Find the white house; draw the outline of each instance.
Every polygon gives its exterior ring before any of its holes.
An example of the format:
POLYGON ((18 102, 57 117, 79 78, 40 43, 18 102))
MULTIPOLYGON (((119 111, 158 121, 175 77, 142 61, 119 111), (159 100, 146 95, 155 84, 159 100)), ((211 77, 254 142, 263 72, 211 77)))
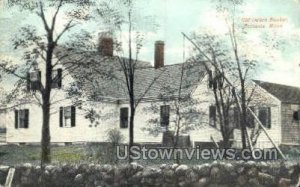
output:
MULTIPOLYGON (((99 51, 77 52, 70 52, 66 49, 62 48, 55 53, 59 62, 54 68, 53 78, 54 82, 51 94, 51 103, 50 130, 52 143, 99 142, 107 141, 106 133, 109 129, 118 128, 128 140, 129 129, 128 128, 130 112, 124 79, 117 56, 113 56, 113 43, 111 38, 100 38, 99 51), (114 78, 108 78, 110 74, 116 75, 114 78), (73 63, 77 61, 81 61, 77 66, 73 63)), ((222 139, 218 125, 214 122, 216 118, 216 110, 209 110, 214 104, 214 99, 208 84, 208 77, 203 65, 189 62, 171 65, 164 65, 164 43, 160 41, 155 43, 155 64, 153 68, 149 62, 138 61, 135 78, 135 94, 138 98, 142 98, 136 112, 134 134, 136 143, 162 143, 162 133, 166 128, 174 130, 174 124, 172 119, 177 118, 173 110, 172 102, 178 95, 178 88, 182 87, 181 97, 194 99, 198 104, 191 107, 198 110, 190 122, 193 129, 186 132, 193 142, 211 142, 211 136, 218 142, 222 139), (151 133, 152 126, 156 133, 151 133)), ((27 91, 23 91, 26 99, 16 101, 12 110, 6 110, 5 121, 7 129, 6 138, 7 143, 37 143, 41 142, 42 112, 39 102, 39 95, 32 90, 38 89, 39 84, 27 84, 27 91)), ((250 105, 254 106, 255 111, 267 129, 270 135, 278 145, 284 141, 283 134, 282 107, 282 101, 262 86, 259 81, 254 81, 252 85, 257 87, 250 105)), ((44 83, 44 69, 43 64, 39 62, 39 66, 29 72, 28 79, 44 83)), ((262 132, 256 144, 260 147, 273 147, 262 132)), ((234 129, 234 146, 240 146, 240 135, 239 129, 234 129)))

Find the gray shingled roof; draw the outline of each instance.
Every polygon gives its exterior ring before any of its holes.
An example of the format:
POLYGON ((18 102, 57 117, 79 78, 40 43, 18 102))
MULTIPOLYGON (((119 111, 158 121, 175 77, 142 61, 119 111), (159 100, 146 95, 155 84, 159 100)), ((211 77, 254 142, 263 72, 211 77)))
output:
POLYGON ((284 103, 296 104, 300 104, 300 88, 286 85, 279 84, 267 82, 257 80, 253 80, 254 82, 264 89, 284 103))
MULTIPOLYGON (((74 79, 79 83, 82 90, 89 95, 94 95, 93 99, 109 98, 113 100, 124 100, 128 99, 128 95, 126 91, 125 77, 117 57, 103 57, 97 51, 89 52, 69 52, 63 49, 56 53, 58 57, 61 57, 67 53, 69 53, 66 57, 61 60, 62 64, 66 67, 74 79), (81 61, 78 64, 77 61, 81 61)), ((195 64, 188 62, 179 64, 169 65, 156 69, 148 62, 139 61, 137 67, 135 74, 135 94, 138 98, 142 96, 144 98, 155 99, 163 97, 174 97, 178 96, 180 84, 182 68, 183 68, 183 76, 181 96, 186 96, 192 92, 203 78, 205 75, 205 70, 202 64, 195 64), (145 95, 146 90, 148 90, 145 95)))

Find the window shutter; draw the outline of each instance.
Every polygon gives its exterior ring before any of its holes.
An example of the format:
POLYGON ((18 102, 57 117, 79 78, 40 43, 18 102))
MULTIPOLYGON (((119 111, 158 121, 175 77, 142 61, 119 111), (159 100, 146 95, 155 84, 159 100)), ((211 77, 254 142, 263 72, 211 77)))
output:
POLYGON ((41 78, 41 71, 39 71, 38 74, 39 78, 38 76, 39 81, 38 84, 39 84, 38 87, 40 91, 42 87, 41 78))
POLYGON ((210 106, 209 109, 209 123, 210 125, 215 127, 216 125, 216 107, 214 106, 210 106))
POLYGON ((63 107, 60 107, 59 110, 59 126, 62 127, 63 127, 63 107))
POLYGON ((267 113, 268 119, 268 128, 271 128, 271 108, 269 107, 268 106, 267 111, 268 115, 267 113))
POLYGON ((76 121, 76 110, 75 106, 71 106, 71 127, 75 127, 76 123, 75 125, 76 121))
POLYGON ((25 117, 24 128, 28 128, 29 126, 29 109, 25 109, 25 117))
POLYGON ((27 91, 30 91, 30 83, 31 85, 30 78, 30 74, 28 71, 26 79, 26 87, 27 91))
POLYGON ((208 87, 211 88, 213 87, 213 82, 212 71, 210 70, 208 70, 208 87))
POLYGON ((165 105, 160 107, 160 111, 161 119, 160 118, 161 122, 161 126, 168 126, 169 124, 170 111, 170 107, 169 105, 165 105))
POLYGON ((121 108, 120 111, 120 128, 127 128, 128 126, 128 109, 127 107, 125 108, 121 108))
POLYGON ((19 128, 18 127, 18 117, 19 119, 18 114, 18 110, 15 110, 15 129, 19 128))
POLYGON ((240 118, 239 109, 236 107, 234 107, 233 111, 234 109, 234 123, 236 128, 240 128, 240 118))
POLYGON ((57 79, 58 88, 61 88, 62 86, 62 69, 60 68, 58 70, 57 68, 57 73, 58 81, 57 79))

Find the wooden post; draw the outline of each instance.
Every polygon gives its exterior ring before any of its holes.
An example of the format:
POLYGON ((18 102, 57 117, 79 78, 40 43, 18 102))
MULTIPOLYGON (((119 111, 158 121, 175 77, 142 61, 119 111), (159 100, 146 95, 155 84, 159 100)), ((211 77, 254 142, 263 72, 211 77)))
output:
POLYGON ((8 173, 4 187, 12 187, 12 183, 15 171, 15 168, 10 168, 8 173))
POLYGON ((217 148, 219 148, 219 147, 218 143, 214 140, 213 136, 210 137, 211 139, 214 143, 217 148))

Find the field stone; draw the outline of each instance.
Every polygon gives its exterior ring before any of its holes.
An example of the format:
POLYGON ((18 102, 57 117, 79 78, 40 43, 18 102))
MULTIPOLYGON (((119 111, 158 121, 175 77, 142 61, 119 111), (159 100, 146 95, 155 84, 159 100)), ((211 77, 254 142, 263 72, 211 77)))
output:
POLYGON ((175 172, 174 171, 170 169, 165 169, 167 170, 163 170, 162 174, 164 178, 173 178, 175 172))
POLYGON ((234 168, 235 169, 233 165, 231 163, 227 163, 225 164, 224 165, 224 169, 228 172, 234 172, 234 168))
POLYGON ((249 186, 253 186, 257 187, 261 186, 258 180, 256 179, 258 178, 251 178, 250 180, 249 178, 248 185, 249 186))
POLYGON ((81 174, 77 174, 75 177, 74 181, 77 182, 82 182, 83 180, 83 175, 81 174))
POLYGON ((143 177, 143 173, 144 172, 140 171, 135 174, 130 178, 129 179, 129 183, 132 184, 136 184, 140 182, 143 177))
POLYGON ((287 187, 291 186, 291 180, 286 178, 280 178, 279 182, 278 183, 278 187, 287 187))
POLYGON ((257 176, 258 174, 258 169, 256 167, 252 167, 248 169, 247 174, 249 178, 252 178, 257 176))
POLYGON ((178 184, 179 187, 189 187, 189 183, 188 183, 184 181, 180 182, 178 184))
POLYGON ((30 168, 32 167, 32 164, 30 163, 25 163, 24 162, 23 167, 30 168))
POLYGON ((215 166, 211 168, 210 172, 210 176, 212 180, 212 181, 216 181, 217 179, 218 177, 219 179, 220 172, 220 168, 215 166))
POLYGON ((161 164, 160 167, 160 169, 165 169, 167 165, 165 164, 161 164))
POLYGON ((10 167, 8 166, 4 166, 0 165, 0 172, 8 172, 8 171, 10 167))
POLYGON ((242 186, 244 186, 247 182, 248 180, 246 176, 244 175, 240 175, 237 179, 237 183, 242 186))
POLYGON ((178 164, 174 164, 170 167, 174 170, 179 166, 178 164))
POLYGON ((195 182, 198 178, 197 174, 195 174, 195 172, 191 170, 190 171, 186 173, 186 175, 185 180, 189 182, 195 182))
POLYGON ((206 163, 206 164, 199 165, 196 167, 194 167, 197 172, 199 176, 201 176, 205 177, 210 175, 210 165, 206 163))
POLYGON ((190 168, 186 165, 182 165, 178 166, 175 170, 176 175, 184 175, 189 169, 190 168))
POLYGON ((135 162, 131 163, 130 164, 130 169, 134 171, 133 173, 137 173, 138 171, 142 171, 143 170, 143 166, 135 162))
POLYGON ((208 183, 209 179, 208 181, 208 178, 204 177, 204 178, 199 179, 195 186, 196 187, 206 187, 208 183))
POLYGON ((260 172, 258 174, 258 179, 260 183, 261 184, 270 186, 268 185, 274 185, 275 183, 275 177, 269 174, 260 172))

